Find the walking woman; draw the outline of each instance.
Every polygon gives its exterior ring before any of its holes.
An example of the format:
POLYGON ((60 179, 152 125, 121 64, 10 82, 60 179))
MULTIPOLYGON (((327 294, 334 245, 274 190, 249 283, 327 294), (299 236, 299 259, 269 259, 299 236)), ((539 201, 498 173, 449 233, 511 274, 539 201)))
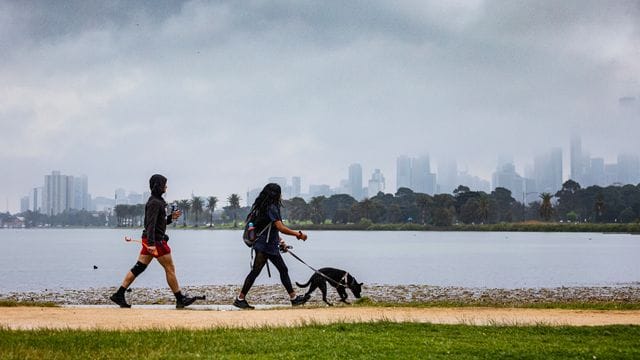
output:
POLYGON ((168 215, 166 213, 167 202, 161 197, 167 191, 167 178, 157 173, 150 178, 149 183, 152 194, 148 200, 145 207, 144 229, 142 239, 142 248, 137 262, 126 275, 118 291, 111 295, 110 299, 124 309, 132 306, 125 301, 125 291, 131 284, 147 267, 155 257, 164 269, 167 282, 176 298, 176 308, 183 308, 193 303, 198 298, 185 296, 180 289, 175 272, 175 267, 172 259, 171 250, 167 243, 168 237, 165 233, 167 225, 181 216, 181 211, 177 210, 168 215))
POLYGON ((289 295, 291 304, 295 306, 304 304, 309 298, 296 294, 292 286, 287 267, 279 251, 281 247, 286 251, 287 245, 280 237, 279 233, 294 236, 299 240, 306 240, 308 236, 299 231, 295 231, 290 229, 282 223, 280 212, 281 204, 281 187, 274 183, 269 183, 262 190, 252 206, 251 212, 255 214, 256 221, 255 226, 260 235, 256 241, 254 247, 256 254, 252 269, 246 278, 241 291, 234 301, 233 305, 242 309, 251 309, 255 308, 246 301, 245 297, 266 263, 270 261, 279 271, 281 281, 289 295))

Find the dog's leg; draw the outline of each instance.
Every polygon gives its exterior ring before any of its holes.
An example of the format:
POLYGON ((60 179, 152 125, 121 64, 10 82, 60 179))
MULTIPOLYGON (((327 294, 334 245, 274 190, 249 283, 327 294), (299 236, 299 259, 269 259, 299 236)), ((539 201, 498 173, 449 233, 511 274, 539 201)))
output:
POLYGON ((312 277, 309 282, 310 283, 309 288, 305 295, 305 296, 309 296, 314 292, 317 287, 318 289, 318 280, 313 277, 312 277))
POLYGON ((319 286, 317 287, 319 287, 322 293, 322 297, 324 302, 328 304, 329 306, 333 306, 333 304, 329 303, 327 299, 327 285, 325 280, 323 280, 318 284, 319 286))
POLYGON ((339 286, 341 287, 336 288, 341 300, 340 301, 346 304, 350 304, 350 303, 346 301, 348 295, 344 287, 343 286, 339 286))

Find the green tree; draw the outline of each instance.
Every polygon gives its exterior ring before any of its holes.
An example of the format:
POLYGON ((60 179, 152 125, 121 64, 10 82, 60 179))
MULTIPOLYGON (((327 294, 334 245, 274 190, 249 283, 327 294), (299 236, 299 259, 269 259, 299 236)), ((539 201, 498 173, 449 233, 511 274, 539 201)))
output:
POLYGON ((214 222, 214 215, 215 209, 217 205, 218 200, 216 196, 211 196, 207 198, 207 210, 209 211, 210 215, 210 222, 209 227, 212 227, 214 222))
POLYGON ((186 199, 177 202, 177 206, 178 208, 182 213, 183 223, 183 227, 187 227, 187 216, 189 212, 191 205, 190 201, 186 199))
POLYGON ((433 197, 434 202, 433 219, 433 224, 436 226, 448 226, 452 225, 454 219, 455 211, 455 201, 454 197, 448 194, 438 194, 433 197))
POLYGON ((315 224, 320 224, 324 223, 326 219, 326 215, 324 211, 324 203, 326 199, 324 196, 318 196, 312 198, 310 202, 310 217, 311 221, 315 224))
POLYGON ((233 227, 237 229, 237 217, 238 211, 241 207, 240 205, 240 201, 241 199, 239 195, 235 194, 231 194, 227 199, 229 206, 225 208, 225 210, 229 210, 230 216, 233 220, 233 227))
POLYGON ((433 199, 430 195, 426 194, 418 193, 415 197, 416 206, 418 210, 419 217, 418 218, 419 223, 424 225, 428 223, 430 219, 430 211, 433 206, 433 199))
POLYGON ((630 223, 636 221, 638 218, 637 214, 634 211, 631 207, 627 207, 619 214, 617 220, 622 223, 630 223))
POLYGON ((310 209, 309 205, 305 201, 305 200, 299 197, 295 197, 291 199, 284 202, 284 206, 288 211, 288 219, 294 222, 302 221, 310 219, 310 209))
POLYGON ((202 213, 204 204, 201 197, 193 195, 191 201, 191 208, 193 212, 195 219, 195 227, 198 227, 198 218, 200 213, 202 213))
POLYGON ((540 216, 545 220, 543 221, 548 221, 550 220, 552 215, 553 215, 553 207, 551 201, 553 195, 549 193, 545 192, 540 194, 540 197, 542 201, 541 203, 540 210, 540 216))

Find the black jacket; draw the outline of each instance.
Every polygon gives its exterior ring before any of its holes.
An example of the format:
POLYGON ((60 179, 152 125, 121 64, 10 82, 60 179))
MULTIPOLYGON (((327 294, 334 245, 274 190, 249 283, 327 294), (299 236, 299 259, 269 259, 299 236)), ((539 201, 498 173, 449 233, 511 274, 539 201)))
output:
POLYGON ((165 234, 167 225, 172 222, 172 217, 166 213, 166 208, 167 204, 161 196, 152 195, 147 202, 145 208, 144 230, 147 236, 147 241, 149 246, 155 246, 155 243, 167 238, 165 234))

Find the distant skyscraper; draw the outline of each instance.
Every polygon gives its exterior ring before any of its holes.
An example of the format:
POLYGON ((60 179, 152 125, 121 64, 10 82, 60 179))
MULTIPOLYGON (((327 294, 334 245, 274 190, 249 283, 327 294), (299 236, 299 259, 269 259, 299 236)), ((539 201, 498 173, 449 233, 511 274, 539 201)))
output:
POLYGON ((629 154, 622 154, 617 157, 618 173, 618 182, 625 184, 630 184, 637 185, 640 181, 640 161, 638 156, 629 154))
POLYGON ((505 188, 511 191, 512 195, 515 199, 520 199, 524 191, 524 179, 520 175, 515 172, 515 167, 512 163, 508 163, 499 168, 495 171, 493 175, 492 184, 493 189, 500 187, 505 188))
POLYGON ((292 178, 292 184, 291 197, 300 197, 301 193, 301 177, 295 176, 293 177, 292 178))
POLYGON ((22 197, 20 201, 20 212, 22 213, 26 212, 31 209, 29 208, 30 200, 29 196, 24 196, 26 197, 22 197))
POLYGON ((250 190, 247 192, 246 199, 246 206, 252 206, 262 189, 260 188, 257 188, 250 190))
POLYGON ((587 171, 588 163, 588 157, 583 153, 581 143, 581 138, 576 135, 572 137, 570 147, 570 179, 574 180, 583 186, 585 185, 585 175, 587 171))
POLYGON ((580 185, 587 186, 593 185, 604 186, 607 186, 605 171, 605 163, 603 158, 591 158, 588 172, 585 175, 585 182, 580 185))
POLYGON ((330 187, 331 186, 322 184, 323 185, 310 185, 309 188, 309 193, 310 197, 324 196, 328 197, 332 195, 332 192, 330 187))
POLYGON ((349 166, 348 186, 350 190, 350 195, 357 200, 361 200, 363 197, 363 189, 362 172, 362 168, 360 164, 354 163, 349 166))
POLYGON ((385 183, 385 179, 383 175, 379 169, 375 169, 371 176, 371 178, 368 182, 368 197, 370 198, 376 196, 380 192, 384 192, 386 184, 385 183))
POLYGON ((128 200, 126 196, 126 190, 121 188, 119 188, 115 190, 115 196, 114 194, 115 201, 115 205, 126 205, 128 204, 128 200))
POLYGON ((88 197, 88 177, 84 175, 80 177, 73 177, 69 176, 73 182, 73 196, 71 208, 76 209, 82 209, 89 210, 89 204, 90 200, 88 197))
POLYGON ((45 175, 45 178, 43 190, 43 202, 44 212, 48 215, 57 215, 68 209, 68 183, 67 176, 63 175, 58 171, 53 171, 51 175, 45 175))
POLYGON ((430 160, 428 156, 420 156, 412 160, 411 173, 411 184, 410 188, 415 192, 430 194, 433 194, 435 190, 435 184, 431 175, 430 164, 430 160))
POLYGON ((397 158, 396 181, 396 190, 403 187, 407 188, 411 188, 411 159, 407 156, 403 155, 397 158))
POLYGON ((466 183, 458 179, 458 173, 457 164, 455 160, 444 160, 438 162, 437 180, 439 187, 439 192, 451 194, 459 185, 463 185, 471 187, 471 184, 466 183))
POLYGON ((554 194, 562 188, 562 150, 559 148, 553 148, 549 153, 537 156, 534 161, 534 179, 536 183, 537 192, 546 192, 554 194))
POLYGON ((43 188, 41 187, 37 187, 32 189, 32 191, 30 195, 30 210, 31 210, 35 212, 41 212, 42 210, 43 192, 43 188))

